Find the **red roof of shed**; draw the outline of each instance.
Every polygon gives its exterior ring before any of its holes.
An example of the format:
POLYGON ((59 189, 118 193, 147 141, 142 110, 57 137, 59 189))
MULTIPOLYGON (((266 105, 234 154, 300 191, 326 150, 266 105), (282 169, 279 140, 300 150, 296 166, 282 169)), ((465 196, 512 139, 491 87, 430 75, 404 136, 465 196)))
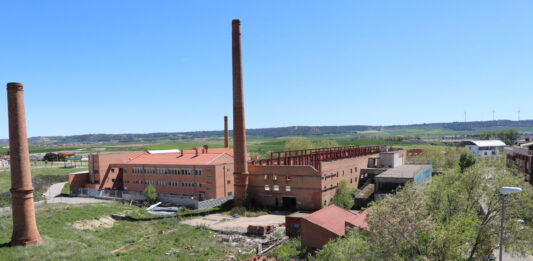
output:
POLYGON ((334 205, 331 205, 320 210, 314 212, 302 218, 332 232, 342 237, 345 233, 345 223, 365 229, 368 229, 368 225, 366 222, 366 211, 359 214, 354 214, 342 208, 338 207, 334 205))

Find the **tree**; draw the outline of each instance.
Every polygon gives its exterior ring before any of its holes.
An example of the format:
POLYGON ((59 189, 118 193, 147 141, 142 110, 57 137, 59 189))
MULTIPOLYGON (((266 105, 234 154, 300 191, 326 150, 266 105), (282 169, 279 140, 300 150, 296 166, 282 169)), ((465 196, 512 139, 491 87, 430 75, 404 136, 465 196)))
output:
POLYGON ((354 206, 354 198, 356 190, 348 187, 348 184, 346 180, 341 180, 343 181, 340 181, 336 191, 335 195, 329 204, 333 204, 339 207, 349 210, 354 206))
POLYGON ((143 193, 147 200, 151 203, 155 203, 155 202, 157 199, 157 195, 155 187, 152 185, 150 184, 145 188, 143 193))
POLYGON ((328 139, 321 139, 317 141, 315 147, 318 148, 325 148, 338 147, 339 145, 336 140, 328 139))
POLYGON ((481 161, 468 168, 462 173, 455 169, 449 169, 446 173, 433 177, 433 181, 419 186, 413 183, 408 184, 402 189, 380 201, 374 202, 368 210, 367 219, 370 232, 356 231, 348 234, 345 239, 333 240, 317 254, 317 259, 324 260, 358 259, 363 260, 480 260, 493 248, 498 248, 501 210, 501 201, 499 188, 503 186, 514 186, 523 188, 523 192, 506 196, 504 244, 506 252, 521 255, 533 254, 530 244, 533 240, 533 187, 524 181, 524 175, 505 168, 502 159, 491 161, 481 161))
POLYGON ((59 155, 55 153, 49 152, 48 154, 47 152, 43 158, 43 160, 48 161, 59 161, 59 155))
POLYGON ((466 152, 462 152, 460 157, 459 162, 460 172, 462 173, 469 167, 473 166, 476 162, 476 160, 473 154, 471 153, 466 152))
POLYGON ((297 150, 301 150, 310 149, 314 147, 312 142, 309 139, 301 137, 296 137, 288 140, 285 144, 285 150, 290 151, 297 150))

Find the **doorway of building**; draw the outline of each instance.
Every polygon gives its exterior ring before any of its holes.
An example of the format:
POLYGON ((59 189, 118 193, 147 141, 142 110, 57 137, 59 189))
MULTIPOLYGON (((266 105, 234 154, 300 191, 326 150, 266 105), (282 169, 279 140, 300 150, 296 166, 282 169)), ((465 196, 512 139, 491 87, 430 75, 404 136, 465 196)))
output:
POLYGON ((296 209, 296 197, 282 197, 282 204, 284 209, 296 209))
POLYGON ((205 199, 205 195, 204 192, 199 192, 199 201, 203 201, 205 199))

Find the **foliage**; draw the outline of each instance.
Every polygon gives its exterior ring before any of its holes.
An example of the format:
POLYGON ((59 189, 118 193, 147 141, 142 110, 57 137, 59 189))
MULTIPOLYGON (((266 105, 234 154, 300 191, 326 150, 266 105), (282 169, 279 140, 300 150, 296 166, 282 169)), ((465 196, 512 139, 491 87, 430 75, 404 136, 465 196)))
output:
POLYGON ((370 228, 370 233, 358 231, 349 234, 346 238, 332 241, 317 254, 317 259, 325 260, 478 260, 488 253, 490 249, 498 247, 501 210, 501 202, 499 188, 503 186, 520 186, 524 191, 518 194, 508 195, 506 199, 504 246, 507 252, 522 255, 533 253, 529 242, 533 242, 533 188, 525 182, 522 174, 514 173, 504 167, 502 160, 495 161, 479 162, 461 173, 457 170, 451 169, 444 174, 433 177, 433 181, 420 186, 410 183, 394 195, 389 195, 383 200, 374 203, 368 210, 367 221, 370 228))
POLYGON ((308 139, 306 138, 300 137, 296 137, 288 140, 285 144, 285 150, 291 150, 289 151, 296 150, 301 150, 310 149, 314 147, 313 143, 308 139))
POLYGON ((473 154, 471 153, 466 152, 462 152, 460 156, 459 163, 460 171, 461 173, 465 171, 468 168, 472 166, 476 163, 476 160, 473 154))
POLYGON ((48 161, 59 161, 64 160, 64 157, 58 153, 48 152, 48 154, 47 152, 43 158, 43 160, 48 161))
POLYGON ((505 129, 507 130, 495 131, 483 131, 480 135, 480 139, 485 140, 496 138, 503 141, 504 142, 508 145, 511 145, 515 143, 520 136, 519 132, 517 130, 513 129, 505 129))
POLYGON ((157 195, 155 187, 152 185, 150 184, 145 188, 143 193, 147 200, 152 203, 156 203, 155 202, 157 199, 157 195))
POLYGON ((354 199, 356 191, 356 190, 357 189, 348 187, 348 184, 346 180, 341 180, 343 181, 340 181, 334 197, 333 198, 330 203, 343 208, 349 210, 354 206, 354 199))
POLYGON ((267 255, 270 257, 272 257, 278 260, 291 260, 291 258, 298 257, 305 257, 307 253, 306 253, 304 249, 301 249, 301 241, 300 237, 294 237, 285 243, 280 247, 275 249, 267 255))
POLYGON ((442 148, 430 148, 425 149, 422 155, 410 158, 409 163, 416 164, 431 164, 434 170, 441 171, 446 170, 450 168, 455 168, 459 163, 460 154, 464 151, 464 148, 452 148, 448 147, 442 148))
POLYGON ((339 145, 336 140, 330 139, 320 139, 315 142, 314 148, 324 148, 339 147, 339 145))

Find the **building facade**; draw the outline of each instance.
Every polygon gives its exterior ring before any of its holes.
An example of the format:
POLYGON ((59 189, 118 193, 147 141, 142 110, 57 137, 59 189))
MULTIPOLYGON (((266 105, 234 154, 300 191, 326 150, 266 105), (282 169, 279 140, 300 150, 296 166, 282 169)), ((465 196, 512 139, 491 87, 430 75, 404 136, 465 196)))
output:
MULTIPOLYGON (((272 153, 271 158, 251 161, 248 167, 246 189, 245 193, 251 204, 267 207, 306 210, 315 210, 329 204, 334 196, 340 181, 345 180, 349 187, 357 188, 361 169, 366 167, 369 158, 379 155, 381 147, 365 147, 349 146, 347 147, 327 148, 307 150, 278 152, 272 153)), ((236 197, 244 197, 244 195, 236 195, 236 197)))
POLYGON ((493 156, 498 156, 500 155, 499 148, 502 148, 507 145, 503 142, 499 140, 471 140, 467 141, 463 141, 461 144, 465 146, 466 150, 472 153, 476 156, 484 157, 493 156))
POLYGON ((533 143, 527 143, 520 146, 508 147, 507 146, 504 150, 506 154, 506 163, 507 167, 511 168, 515 168, 522 172, 526 174, 526 181, 533 185, 533 143))
POLYGON ((141 192, 149 185, 153 185, 159 195, 181 196, 200 201, 230 196, 234 195, 233 162, 232 149, 226 148, 220 148, 210 149, 206 146, 191 150, 179 151, 150 151, 138 153, 118 153, 89 155, 89 171, 84 173, 74 173, 70 175, 69 180, 71 188, 90 188, 100 190, 117 190, 141 192))

